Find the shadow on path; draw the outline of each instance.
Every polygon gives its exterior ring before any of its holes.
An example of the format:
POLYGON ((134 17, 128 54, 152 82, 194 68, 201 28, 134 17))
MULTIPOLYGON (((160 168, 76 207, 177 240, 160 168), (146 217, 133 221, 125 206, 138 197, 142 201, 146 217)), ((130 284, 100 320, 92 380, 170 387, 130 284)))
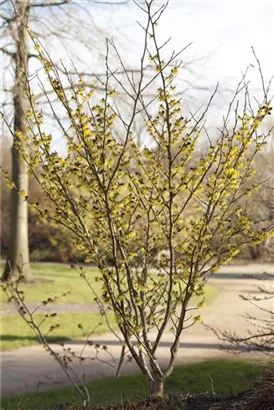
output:
MULTIPOLYGON (((221 349, 233 351, 239 351, 239 346, 232 346, 229 344, 214 343, 188 342, 183 343, 183 341, 180 345, 180 348, 195 349, 203 349, 208 350, 217 349, 221 349)), ((101 339, 103 340, 96 340, 96 343, 101 345, 112 346, 121 346, 121 344, 119 340, 105 340, 101 339)), ((173 343, 171 342, 160 342, 159 347, 166 348, 171 348, 171 347, 173 343)), ((83 344, 83 341, 79 340, 74 340, 70 342, 67 343, 71 345, 83 344)), ((242 350, 245 351, 245 349, 242 350)))
POLYGON ((207 279, 209 277, 212 279, 224 279, 224 280, 228 279, 247 280, 253 279, 256 280, 274 280, 274 274, 264 273, 253 274, 233 273, 215 273, 210 276, 211 275, 206 275, 207 279))
MULTIPOLYGON (((2 342, 6 341, 10 341, 23 340, 36 342, 36 344, 40 344, 39 341, 38 337, 34 336, 24 336, 12 335, 8 335, 2 334, 1 336, 1 340, 2 342)), ((56 343, 64 341, 65 342, 69 342, 70 340, 68 337, 64 336, 49 336, 51 337, 47 337, 48 342, 51 343, 56 343)), ((26 346, 24 347, 30 347, 28 346, 30 345, 26 346)), ((25 346, 20 346, 23 347, 25 346)))
MULTIPOLYGON (((181 343, 181 348, 194 349, 207 349, 205 350, 219 349, 232 350, 239 351, 239 347, 235 346, 232 346, 228 344, 199 342, 200 343, 192 342, 181 343)), ((68 345, 84 345, 85 341, 83 340, 70 340, 67 338, 60 336, 48 338, 48 343, 53 344, 63 342, 68 345)), ((2 341, 27 340, 34 341, 38 342, 38 339, 34 336, 22 337, 14 335, 2 335, 2 341)), ((118 340, 96 339, 90 347, 94 347, 95 344, 101 345, 112 346, 122 346, 120 341, 118 340)), ((159 347, 165 348, 169 348, 172 346, 172 342, 164 341, 160 343, 159 347)), ((8 354, 11 351, 7 351, 8 354)))

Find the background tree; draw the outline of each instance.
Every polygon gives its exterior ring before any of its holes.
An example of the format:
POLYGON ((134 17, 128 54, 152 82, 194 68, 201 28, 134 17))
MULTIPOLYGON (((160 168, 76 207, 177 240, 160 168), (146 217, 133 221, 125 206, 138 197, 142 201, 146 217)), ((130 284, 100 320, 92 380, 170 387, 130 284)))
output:
MULTIPOLYGON (((25 114, 28 108, 28 102, 26 96, 26 85, 28 78, 28 56, 27 35, 26 28, 28 23, 29 3, 26 1, 16 1, 14 5, 16 8, 16 13, 12 18, 10 17, 5 20, 9 25, 11 29, 11 33, 15 46, 14 53, 4 50, 13 59, 15 66, 15 73, 13 93, 14 117, 14 141, 12 149, 12 180, 19 191, 24 192, 27 196, 28 188, 28 168, 27 164, 20 160, 18 151, 16 148, 17 142, 16 131, 26 134, 27 128, 25 120, 25 114)), ((10 272, 17 272, 20 265, 26 278, 30 275, 28 237, 28 205, 23 196, 19 196, 16 190, 12 188, 10 205, 11 205, 10 231, 7 261, 3 276, 5 280, 10 276, 10 272)))
MULTIPOLYGON (((273 157, 274 153, 273 136, 272 135, 267 146, 266 146, 258 156, 255 163, 256 173, 253 180, 260 181, 264 181, 261 188, 254 196, 252 201, 244 201, 242 206, 246 208, 256 223, 259 229, 265 228, 266 229, 271 229, 274 225, 274 179, 273 181, 274 169, 273 157)), ((274 260, 274 238, 269 238, 260 244, 254 245, 256 246, 249 245, 248 249, 250 256, 253 260, 272 261, 274 260)), ((268 128, 271 129, 272 125, 271 123, 268 128)))
MULTIPOLYGON (((72 0, 54 0, 50 1, 26 0, 5 0, 1 2, 2 10, 0 15, 1 25, 1 34, 5 40, 3 45, 0 49, 3 54, 10 59, 12 64, 6 67, 6 73, 12 67, 14 71, 12 75, 13 84, 11 88, 5 88, 6 92, 12 92, 13 120, 14 131, 25 134, 28 132, 26 125, 25 116, 29 108, 26 96, 26 85, 30 77, 30 61, 37 58, 37 54, 31 45, 29 35, 26 28, 29 24, 30 33, 44 40, 58 36, 64 43, 76 38, 81 42, 85 31, 85 42, 91 35, 98 34, 94 21, 88 10, 72 0), (83 14, 89 15, 89 24, 87 25, 83 18, 83 14), (60 24, 60 15, 63 15, 63 24, 60 24), (81 13, 74 13, 77 6, 81 13)), ((31 278, 29 251, 28 218, 28 207, 23 194, 19 197, 18 192, 28 194, 29 188, 28 167, 26 163, 22 162, 16 149, 18 135, 14 133, 12 152, 12 180, 16 189, 11 184, 9 230, 9 242, 6 263, 2 279, 7 280, 18 276, 18 270, 22 270, 26 281, 31 278)), ((99 36, 93 46, 99 54, 100 47, 95 45, 100 43, 99 36)), ((93 84, 96 88, 96 81, 94 76, 93 84)), ((74 50, 70 50, 72 55, 74 50)), ((59 60, 54 62, 59 64, 59 60)))
MULTIPOLYGON (((37 53, 33 48, 25 30, 23 37, 18 36, 19 30, 24 30, 24 25, 29 24, 30 33, 39 39, 48 48, 51 43, 61 45, 68 50, 69 44, 69 54, 77 64, 77 71, 83 75, 84 83, 103 92, 101 80, 105 73, 90 73, 90 61, 83 61, 79 55, 79 48, 83 49, 83 56, 88 52, 91 56, 96 54, 96 62, 100 58, 102 33, 94 21, 92 4, 98 3, 116 5, 127 3, 127 1, 108 2, 102 1, 89 3, 84 6, 72 0, 48 1, 29 0, 22 1, 2 0, 1 27, 2 35, 5 40, 0 50, 7 58, 8 63, 5 72, 10 74, 11 67, 21 76, 16 81, 16 74, 12 75, 12 81, 19 84, 18 80, 23 81, 28 75, 32 80, 37 76, 35 61, 37 57, 37 53), (17 63, 17 55, 24 59, 24 72, 22 62, 20 69, 16 71, 17 63), (62 14, 62 25, 59 19, 62 14)), ((13 273, 16 278, 18 271, 19 264, 24 272, 25 278, 30 277, 29 250, 28 242, 27 211, 26 204, 23 197, 19 198, 13 188, 11 192, 9 242, 7 260, 3 277, 7 280, 13 273)), ((13 179, 18 191, 29 193, 27 167, 21 163, 13 147, 13 179)), ((19 104, 26 104, 22 93, 24 88, 23 82, 19 88, 15 86, 4 90, 8 92, 17 93, 17 101, 15 106, 15 99, 12 110, 16 113, 16 126, 19 131, 23 131, 22 107, 19 113, 19 104)), ((63 75, 63 81, 67 80, 66 74, 75 75, 74 67, 64 71, 59 57, 52 62, 63 75)), ((119 71, 115 70, 116 77, 123 76, 128 69, 124 64, 119 71)), ((123 100, 130 107, 132 102, 121 88, 120 92, 123 96, 123 100)), ((137 124, 139 131, 139 141, 142 141, 142 121, 137 124)), ((37 92, 37 87, 34 91, 36 97, 43 98, 45 93, 37 92)), ((50 113, 49 105, 44 105, 43 115, 50 113)), ((189 70, 192 63, 188 62, 185 66, 189 70)), ((151 62, 147 64, 148 71, 151 66, 151 62)), ((68 80, 64 87, 70 87, 68 80)), ((125 104, 123 111, 128 109, 125 104)), ((136 71, 131 67, 131 72, 136 71)), ((9 112, 11 119, 13 114, 9 112)), ((189 83, 185 86, 189 88, 189 83)), ((47 93, 48 98, 51 93, 47 93)))

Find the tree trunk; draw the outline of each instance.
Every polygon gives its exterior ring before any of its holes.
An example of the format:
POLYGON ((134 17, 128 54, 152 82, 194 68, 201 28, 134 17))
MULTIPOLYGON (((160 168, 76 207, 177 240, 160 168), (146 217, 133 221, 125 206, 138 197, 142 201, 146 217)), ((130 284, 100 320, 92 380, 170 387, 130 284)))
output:
POLYGON ((149 382, 150 396, 153 397, 157 397, 161 398, 164 397, 164 378, 159 375, 155 374, 153 374, 154 382, 150 381, 149 382))
POLYGON ((250 254, 252 259, 255 260, 259 259, 262 255, 262 244, 258 244, 260 245, 250 245, 249 248, 250 254))
MULTIPOLYGON (((17 278, 20 273, 24 275, 25 280, 30 280, 31 274, 29 256, 28 227, 28 203, 18 192, 23 191, 28 192, 28 185, 29 181, 27 164, 20 158, 20 155, 16 148, 17 137, 15 134, 12 150, 12 180, 17 187, 11 191, 10 221, 9 242, 7 260, 3 276, 3 280, 12 280, 17 278)), ((26 95, 26 89, 28 77, 28 58, 27 35, 26 28, 28 20, 28 1, 24 0, 17 0, 15 5, 17 14, 16 19, 16 35, 15 39, 16 43, 15 60, 15 82, 13 98, 14 110, 14 131, 20 131, 23 135, 27 132, 27 128, 25 120, 25 114, 28 108, 28 103, 26 95)))

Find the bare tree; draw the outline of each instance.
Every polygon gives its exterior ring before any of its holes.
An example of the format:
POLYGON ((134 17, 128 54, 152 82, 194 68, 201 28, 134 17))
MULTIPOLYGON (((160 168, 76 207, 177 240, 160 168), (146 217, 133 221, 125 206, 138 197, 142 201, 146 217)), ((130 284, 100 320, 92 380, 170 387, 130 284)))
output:
POLYGON ((12 179, 17 189, 12 189, 10 202, 11 204, 10 231, 7 261, 4 272, 3 279, 9 279, 11 273, 18 273, 18 267, 21 266, 27 280, 30 276, 28 236, 28 205, 24 197, 18 194, 17 190, 27 195, 28 189, 28 167, 26 163, 20 159, 20 154, 17 149, 18 133, 26 135, 27 129, 25 115, 28 109, 28 101, 26 97, 26 84, 28 80, 28 55, 27 34, 26 29, 28 22, 29 2, 17 0, 14 4, 16 11, 11 17, 4 17, 4 21, 10 28, 10 34, 14 43, 15 48, 13 52, 3 49, 1 50, 11 57, 15 66, 13 94, 14 116, 14 140, 12 150, 12 179))
MULTIPOLYGON (((11 62, 5 71, 14 70, 13 80, 15 85, 4 90, 13 94, 14 129, 24 134, 26 130, 22 116, 23 111, 28 109, 26 100, 24 96, 25 79, 33 79, 36 75, 36 70, 30 72, 31 62, 37 60, 37 53, 29 43, 28 33, 44 42, 47 38, 51 40, 57 37, 67 44, 73 44, 77 38, 79 44, 85 44, 85 49, 98 55, 102 52, 101 42, 97 39, 103 37, 94 20, 94 16, 90 7, 73 0, 28 0, 24 1, 2 0, 2 13, 0 14, 2 35, 5 40, 0 50, 11 62), (19 34, 24 31, 23 37, 19 34), (28 30, 25 29, 28 23, 28 30), (97 41, 92 41, 95 37, 97 41)), ((18 197, 18 191, 28 193, 28 170, 26 164, 21 163, 15 148, 16 144, 16 135, 13 142, 12 156, 13 160, 13 171, 12 179, 17 189, 12 189, 10 201, 10 229, 8 253, 3 278, 7 279, 18 276, 18 266, 23 267, 24 274, 26 279, 31 277, 28 243, 28 217, 26 203, 23 196, 18 197)), ((104 73, 93 73, 87 69, 87 61, 82 61, 75 45, 74 50, 70 49, 70 55, 74 55, 81 68, 77 69, 78 74, 82 74, 86 85, 104 92, 104 86, 102 81, 104 73)), ((76 70, 66 70, 57 58, 50 62, 63 74, 73 76, 76 70)), ((122 76, 126 77, 125 72, 136 73, 134 69, 129 70, 124 64, 120 70, 114 70, 117 77, 122 76)), ((103 0, 90 2, 96 4, 120 5, 128 2, 128 0, 109 2, 103 0)), ((120 92, 123 96, 123 100, 130 107, 132 102, 121 87, 120 92)), ((186 63, 184 67, 188 70, 196 61, 186 63)), ((154 67, 151 62, 144 68, 148 70, 154 67)), ((38 93, 42 99, 45 93, 38 93)), ((141 131, 138 138, 141 139, 141 131)))
MULTIPOLYGON (((4 280, 18 277, 19 271, 23 270, 25 280, 31 279, 31 273, 29 253, 28 230, 28 207, 25 198, 28 194, 29 182, 27 164, 21 160, 17 148, 18 135, 25 135, 28 131, 25 120, 29 107, 28 101, 26 97, 26 85, 30 78, 30 61, 37 58, 37 54, 31 45, 29 34, 42 39, 56 36, 66 40, 71 40, 77 37, 81 42, 81 34, 87 28, 89 33, 94 32, 98 34, 92 15, 78 3, 72 0, 41 0, 5 0, 1 1, 2 11, 0 15, 1 27, 1 34, 4 40, 0 50, 11 62, 5 69, 12 73, 13 86, 4 90, 12 93, 13 120, 14 134, 12 152, 12 180, 10 202, 10 221, 8 253, 3 276, 4 280), (65 29, 60 22, 60 16, 63 12, 67 23, 65 29), (83 12, 88 18, 89 24, 84 23, 83 12), (43 19, 41 15, 37 10, 43 10, 43 19), (79 11, 79 19, 73 10, 79 11), (21 192, 22 196, 17 194, 21 192)), ((93 76, 90 82, 96 89, 96 76, 93 76)), ((99 43, 98 39, 92 46, 99 52, 99 43)), ((53 63, 57 66, 60 62, 58 60, 53 63)))

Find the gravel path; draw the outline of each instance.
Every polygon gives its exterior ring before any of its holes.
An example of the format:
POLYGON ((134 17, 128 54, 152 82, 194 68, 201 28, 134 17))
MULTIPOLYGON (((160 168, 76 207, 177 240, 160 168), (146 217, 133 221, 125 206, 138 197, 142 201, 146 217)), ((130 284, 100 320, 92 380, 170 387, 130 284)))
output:
MULTIPOLYGON (((213 304, 202 309, 201 313, 205 324, 224 330, 231 329, 240 334, 248 334, 248 321, 242 316, 247 312, 263 318, 264 313, 252 305, 239 298, 239 294, 248 294, 257 291, 258 280, 242 274, 261 274, 265 271, 274 275, 274 265, 262 265, 230 266, 223 268, 220 272, 210 279, 209 283, 217 287, 220 291, 213 304)), ((33 392, 51 389, 52 387, 65 386, 70 384, 66 376, 55 360, 45 352, 41 346, 32 346, 2 353, 2 380, 1 384, 3 396, 20 395, 33 392)), ((182 346, 178 355, 177 364, 182 364, 200 362, 214 358, 239 358, 239 356, 220 349, 220 342, 213 332, 209 331, 201 323, 185 330, 182 340, 182 346)), ((114 369, 107 364, 97 361, 88 360, 81 363, 81 369, 78 363, 74 364, 74 369, 81 374, 85 373, 87 379, 93 379, 114 375, 114 369)), ((97 337, 93 337, 93 341, 102 345, 107 345, 114 359, 118 360, 121 347, 119 342, 111 332, 97 337)), ((173 335, 166 333, 159 348, 158 357, 163 365, 168 362, 169 349, 173 335)), ((83 341, 76 340, 67 343, 66 346, 79 353, 83 347, 83 341)), ((122 373, 129 374, 139 372, 133 362, 124 366, 122 373)), ((68 311, 75 311, 76 306, 60 304, 59 308, 68 311)), ((88 358, 95 355, 94 347, 88 347, 85 353, 88 358)), ((77 311, 84 311, 93 307, 87 304, 77 306, 77 311)), ((263 282, 267 286, 271 286, 274 291, 274 282, 273 277, 263 282)), ((274 309, 273 300, 264 301, 264 307, 274 309)), ((103 360, 109 360, 108 352, 101 351, 99 358, 103 360)), ((245 354, 241 354, 241 358, 258 358, 259 354, 245 354)), ((52 345, 57 351, 61 352, 61 347, 57 345, 52 345)), ((152 333, 149 338, 153 339, 154 335, 152 333)))

